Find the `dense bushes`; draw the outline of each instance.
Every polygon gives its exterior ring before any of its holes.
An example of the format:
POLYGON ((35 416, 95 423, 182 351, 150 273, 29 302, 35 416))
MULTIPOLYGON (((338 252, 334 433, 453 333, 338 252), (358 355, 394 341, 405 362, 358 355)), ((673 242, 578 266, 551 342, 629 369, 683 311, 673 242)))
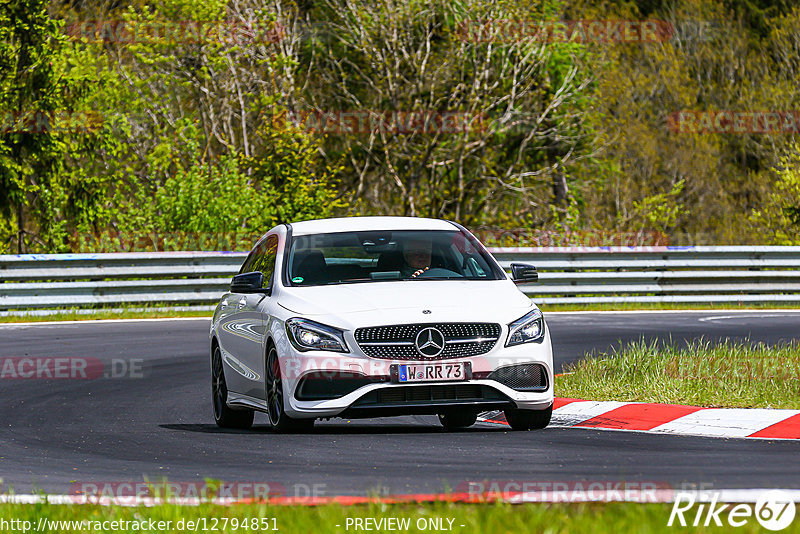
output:
POLYGON ((452 218, 475 228, 516 228, 565 236, 619 235, 667 235, 672 242, 719 243, 796 243, 800 190, 797 179, 798 149, 790 134, 687 132, 670 128, 676 112, 714 110, 756 111, 800 109, 795 85, 800 66, 800 10, 786 2, 716 2, 712 0, 665 2, 557 0, 483 2, 437 0, 357 3, 329 0, 311 4, 264 0, 46 1, 9 0, 0 9, 0 252, 221 246, 216 235, 244 236, 231 246, 246 249, 251 238, 278 222, 343 214, 396 214, 452 218), (543 21, 641 19, 658 20, 673 32, 660 42, 583 42, 522 38, 508 28, 532 27, 543 21), (390 121, 422 121, 427 116, 431 122, 403 129, 390 121), (43 127, 41 116, 59 119, 43 127))

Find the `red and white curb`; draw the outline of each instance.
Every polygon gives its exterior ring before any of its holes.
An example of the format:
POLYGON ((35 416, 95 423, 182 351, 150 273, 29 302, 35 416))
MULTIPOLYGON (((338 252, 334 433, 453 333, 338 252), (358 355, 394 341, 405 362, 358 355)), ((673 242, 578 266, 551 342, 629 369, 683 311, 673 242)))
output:
MULTIPOLYGON (((772 409, 760 409, 706 408, 682 405, 607 401, 590 401, 556 397, 550 427, 571 427, 635 431, 665 434, 733 438, 785 439, 800 440, 800 410, 772 409)), ((494 412, 481 418, 481 422, 507 424, 502 414, 494 412)))

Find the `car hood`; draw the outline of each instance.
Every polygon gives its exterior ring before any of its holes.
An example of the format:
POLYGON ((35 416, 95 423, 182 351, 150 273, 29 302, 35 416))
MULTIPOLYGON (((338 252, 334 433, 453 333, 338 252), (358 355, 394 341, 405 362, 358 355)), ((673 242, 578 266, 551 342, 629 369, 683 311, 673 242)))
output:
POLYGON ((305 316, 350 316, 354 320, 358 314, 363 319, 376 316, 384 321, 393 315, 395 321, 406 315, 421 319, 423 310, 430 311, 430 320, 441 319, 445 313, 449 320, 480 320, 485 319, 495 321, 514 320, 532 306, 530 299, 518 290, 514 284, 508 280, 486 281, 411 281, 376 282, 327 286, 283 288, 277 302, 287 310, 305 316))

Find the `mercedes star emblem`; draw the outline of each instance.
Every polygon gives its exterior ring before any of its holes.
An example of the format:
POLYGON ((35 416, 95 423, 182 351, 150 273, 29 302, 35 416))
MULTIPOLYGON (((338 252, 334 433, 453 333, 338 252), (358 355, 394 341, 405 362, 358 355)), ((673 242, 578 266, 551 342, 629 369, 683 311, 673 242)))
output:
POLYGON ((425 357, 434 358, 441 354, 444 348, 445 344, 444 336, 441 331, 433 327, 428 327, 421 330, 416 337, 415 344, 418 352, 425 357))

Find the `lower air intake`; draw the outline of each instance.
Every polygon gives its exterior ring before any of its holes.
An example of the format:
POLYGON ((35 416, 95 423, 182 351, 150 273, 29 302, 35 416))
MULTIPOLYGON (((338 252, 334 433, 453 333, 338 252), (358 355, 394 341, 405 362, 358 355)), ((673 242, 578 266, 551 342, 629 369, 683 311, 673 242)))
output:
POLYGON ((512 389, 519 391, 543 391, 547 389, 547 374, 543 365, 539 364, 525 364, 503 367, 498 369, 489 374, 488 379, 496 381, 512 389))

